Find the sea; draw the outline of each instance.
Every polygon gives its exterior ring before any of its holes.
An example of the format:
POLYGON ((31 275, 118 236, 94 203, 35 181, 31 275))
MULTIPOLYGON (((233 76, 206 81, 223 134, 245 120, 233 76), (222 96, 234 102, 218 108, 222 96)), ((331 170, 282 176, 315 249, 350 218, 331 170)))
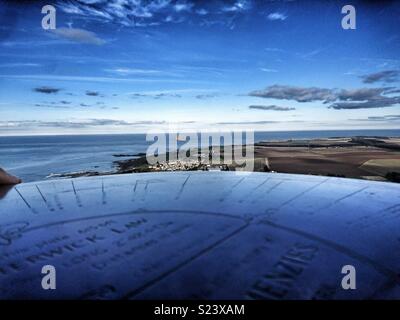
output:
MULTIPOLYGON (((146 141, 146 134, 110 134, 106 135, 74 135, 30 136, 6 136, 0 137, 0 167, 19 177, 25 182, 37 181, 51 178, 59 174, 87 171, 111 171, 114 167, 114 161, 131 158, 141 153, 145 153, 147 149, 154 141, 146 141)), ((264 141, 298 139, 307 139, 360 136, 375 136, 400 137, 400 130, 367 130, 307 131, 255 132, 254 142, 264 141)))

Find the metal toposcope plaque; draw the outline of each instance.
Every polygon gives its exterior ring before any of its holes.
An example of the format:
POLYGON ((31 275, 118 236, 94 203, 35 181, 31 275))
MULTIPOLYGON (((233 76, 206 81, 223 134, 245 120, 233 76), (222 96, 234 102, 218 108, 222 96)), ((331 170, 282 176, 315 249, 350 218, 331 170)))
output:
POLYGON ((51 181, 18 185, 2 192, 0 203, 0 298, 5 299, 321 299, 400 298, 400 185, 396 184, 347 179, 268 173, 195 172, 123 175, 51 181), (57 286, 55 290, 43 290, 41 283, 43 276, 41 270, 44 265, 55 266, 57 286), (355 267, 357 289, 345 290, 342 286, 342 268, 347 264, 355 267))

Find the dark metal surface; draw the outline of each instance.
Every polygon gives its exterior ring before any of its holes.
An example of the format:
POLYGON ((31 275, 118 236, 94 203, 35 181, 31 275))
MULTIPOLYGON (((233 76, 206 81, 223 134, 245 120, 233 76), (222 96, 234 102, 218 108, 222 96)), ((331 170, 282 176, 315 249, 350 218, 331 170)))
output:
POLYGON ((4 299, 18 298, 41 299, 122 299, 153 299, 326 299, 400 298, 400 185, 386 183, 334 178, 269 173, 195 172, 139 174, 52 181, 23 184, 1 192, 0 207, 0 297, 4 299), (52 264, 57 270, 57 290, 43 290, 41 286, 41 267, 52 264), (341 285, 343 265, 353 265, 357 272, 357 290, 344 290, 341 285))

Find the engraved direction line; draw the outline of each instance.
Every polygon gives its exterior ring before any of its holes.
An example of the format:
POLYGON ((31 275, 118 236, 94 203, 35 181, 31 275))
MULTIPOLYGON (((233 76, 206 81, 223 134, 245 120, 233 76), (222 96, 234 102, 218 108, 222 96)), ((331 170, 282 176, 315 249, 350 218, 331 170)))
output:
POLYGON ((241 184, 246 177, 243 177, 233 185, 230 190, 223 195, 219 200, 221 202, 225 200, 233 191, 237 186, 241 184))
MULTIPOLYGON (((281 184, 285 182, 285 180, 282 180, 280 181, 271 187, 263 194, 261 196, 269 194, 269 193, 281 185, 281 184)), ((254 203, 258 201, 260 199, 258 198, 255 199, 251 202, 254 203)))
POLYGON ((138 184, 138 180, 136 180, 133 188, 132 197, 131 201, 133 201, 131 202, 135 201, 135 197, 136 191, 138 184))
POLYGON ((102 178, 102 203, 103 205, 107 204, 106 193, 104 184, 104 180, 102 178))
POLYGON ((47 205, 47 200, 46 199, 42 193, 39 187, 37 186, 39 185, 35 185, 36 188, 43 200, 47 205))
POLYGON ((130 292, 121 298, 123 299, 130 299, 141 293, 147 289, 151 287, 177 271, 183 267, 189 264, 198 258, 206 254, 216 247, 220 245, 243 231, 245 229, 251 225, 247 221, 244 225, 225 236, 212 244, 201 250, 199 252, 188 259, 178 264, 174 267, 167 271, 162 273, 158 276, 151 280, 145 284, 130 292))
POLYGON ((367 189, 369 187, 364 187, 360 189, 349 194, 338 199, 333 202, 336 203, 337 203, 353 196, 367 189))
POLYGON ((380 210, 376 211, 374 215, 364 216, 359 219, 359 221, 349 222, 348 224, 358 227, 363 228, 367 228, 371 226, 375 226, 379 224, 385 223, 390 219, 396 219, 400 217, 400 204, 395 204, 380 210))
POLYGON ((284 206, 298 199, 303 196, 307 193, 315 189, 321 185, 323 184, 331 178, 328 178, 316 184, 305 190, 301 192, 295 196, 287 200, 280 205, 276 210, 279 210, 284 206))
POLYGON ((37 190, 39 193, 45 204, 50 211, 54 211, 55 210, 47 200, 44 196, 40 189, 38 185, 35 185, 37 190))
POLYGON ((178 200, 183 192, 186 185, 190 177, 190 175, 187 176, 187 177, 181 186, 181 187, 175 199, 176 200, 178 200))
POLYGON ((55 183, 52 183, 54 191, 55 191, 54 194, 54 198, 55 202, 59 209, 59 210, 63 210, 64 208, 62 204, 61 203, 60 199, 58 195, 57 190, 55 183))
POLYGON ((254 192, 261 187, 267 182, 271 179, 269 178, 266 179, 255 187, 252 191, 251 191, 244 197, 237 202, 240 202, 241 203, 250 197, 252 194, 254 192))
POLYGON ((337 204, 342 201, 351 197, 367 189, 369 187, 367 186, 355 191, 348 194, 339 198, 328 204, 322 207, 317 209, 315 212, 328 209, 329 208, 337 204))
POLYGON ((142 194, 141 201, 145 201, 146 199, 147 192, 149 184, 149 182, 150 181, 146 180, 145 186, 144 186, 142 194))
POLYGON ((24 197, 18 189, 17 187, 14 188, 15 190, 23 201, 31 211, 35 214, 37 214, 36 210, 34 209, 24 197))
POLYGON ((75 194, 76 200, 79 207, 82 207, 82 203, 80 198, 75 187, 75 185, 72 179, 71 182, 74 194, 75 194))

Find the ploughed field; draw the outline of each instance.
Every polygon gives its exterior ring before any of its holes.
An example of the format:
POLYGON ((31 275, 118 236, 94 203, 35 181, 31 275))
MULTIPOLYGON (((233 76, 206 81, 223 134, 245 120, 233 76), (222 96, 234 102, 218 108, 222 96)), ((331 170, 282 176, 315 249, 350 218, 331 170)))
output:
POLYGON ((303 141, 270 142, 257 144, 255 148, 255 161, 260 163, 264 159, 268 159, 269 170, 279 172, 333 176, 368 179, 375 180, 389 180, 393 181, 399 179, 398 174, 400 174, 400 139, 382 138, 340 138, 336 139, 328 139, 303 141))

